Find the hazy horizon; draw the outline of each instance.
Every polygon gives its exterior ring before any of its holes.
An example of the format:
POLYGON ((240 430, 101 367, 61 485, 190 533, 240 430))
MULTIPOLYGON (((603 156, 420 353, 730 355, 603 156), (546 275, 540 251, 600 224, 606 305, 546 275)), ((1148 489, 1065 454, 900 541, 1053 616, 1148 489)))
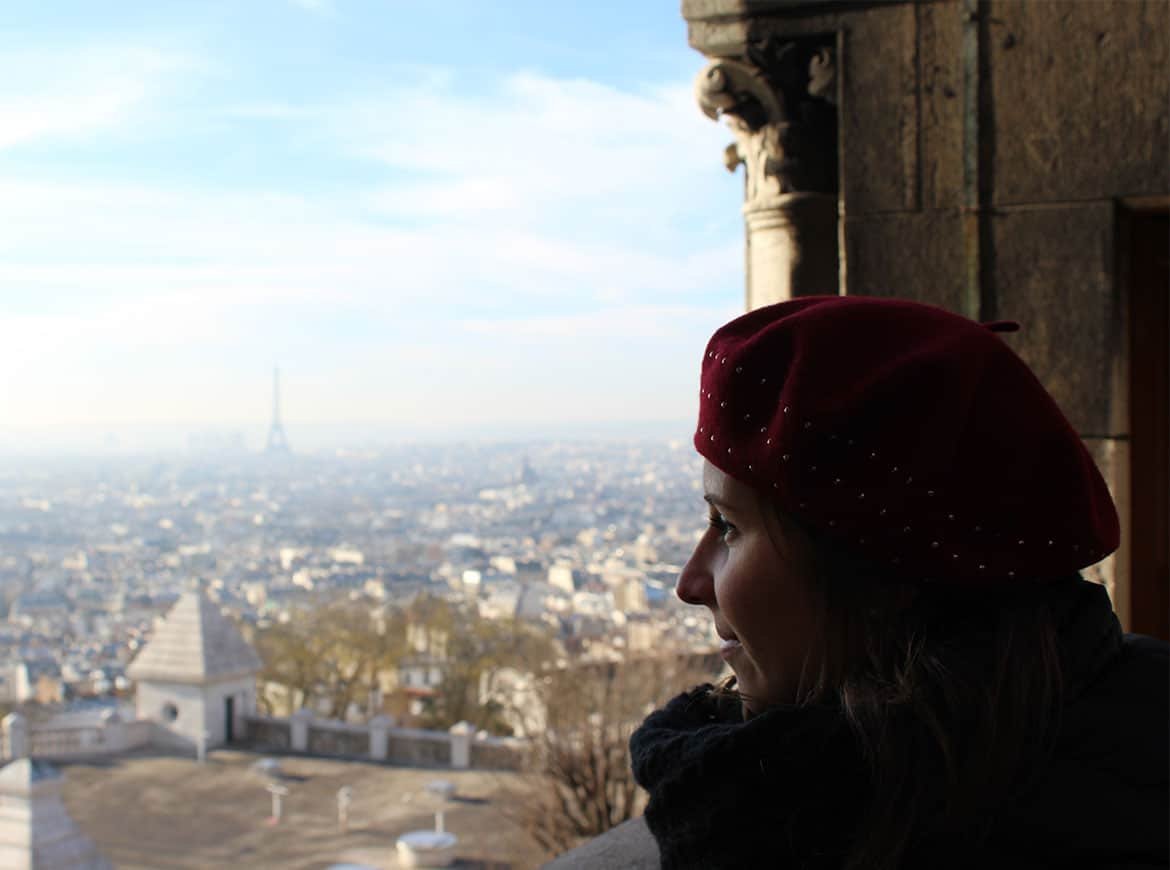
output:
MULTIPOLYGON (((605 441, 675 440, 689 441, 694 421, 682 420, 556 421, 534 426, 499 424, 438 428, 392 424, 387 422, 309 423, 284 423, 292 452, 306 455, 338 450, 376 450, 418 445, 529 443, 594 440, 605 441)), ((269 425, 251 423, 192 426, 167 424, 132 425, 84 430, 63 426, 24 431, 0 426, 0 457, 73 458, 146 455, 171 455, 182 456, 264 452, 269 425)))

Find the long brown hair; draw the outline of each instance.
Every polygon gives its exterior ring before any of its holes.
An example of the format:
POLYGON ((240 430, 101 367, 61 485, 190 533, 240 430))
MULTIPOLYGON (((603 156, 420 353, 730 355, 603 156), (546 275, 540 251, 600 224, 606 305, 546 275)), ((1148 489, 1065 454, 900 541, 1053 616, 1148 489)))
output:
POLYGON ((843 867, 891 869, 940 849, 953 857, 966 847, 977 853, 1006 798, 1027 785, 1030 776, 1052 748, 1059 725, 1062 685, 1056 622, 1045 583, 990 583, 975 589, 940 583, 911 583, 847 554, 810 529, 802 530, 812 544, 814 584, 820 607, 822 648, 810 655, 797 704, 833 704, 842 710, 869 766, 873 795, 843 867))

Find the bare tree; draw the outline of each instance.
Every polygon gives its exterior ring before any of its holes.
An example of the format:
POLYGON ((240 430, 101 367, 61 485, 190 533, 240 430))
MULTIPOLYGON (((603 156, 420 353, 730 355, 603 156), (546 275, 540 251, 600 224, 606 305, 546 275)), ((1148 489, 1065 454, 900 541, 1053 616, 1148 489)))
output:
POLYGON ((380 672, 395 667, 406 649, 402 617, 358 602, 338 601, 309 609, 287 623, 278 623, 256 633, 255 643, 263 664, 261 679, 283 686, 289 693, 294 708, 313 698, 328 700, 327 716, 342 718, 352 702, 365 697, 377 686, 380 672))
POLYGON ((715 656, 650 656, 626 662, 581 664, 547 673, 542 677, 540 695, 544 705, 545 728, 535 738, 535 769, 529 783, 529 791, 515 796, 518 817, 536 840, 552 854, 559 854, 643 812, 644 796, 634 780, 629 763, 628 746, 630 735, 652 709, 686 688, 715 678, 720 669, 715 656))
MULTIPOLYGON (((283 687, 293 708, 314 700, 325 704, 327 716, 342 718, 352 702, 363 699, 380 685, 379 674, 393 669, 421 643, 428 654, 435 656, 443 671, 442 683, 424 719, 426 726, 443 729, 462 720, 492 731, 507 731, 494 706, 479 697, 480 675, 504 667, 539 668, 556 657, 557 647, 547 632, 518 620, 485 620, 474 610, 431 596, 421 596, 403 610, 378 608, 367 603, 350 601, 323 602, 296 614, 289 622, 275 624, 254 633, 254 643, 263 663, 261 680, 283 687)), ((260 702, 269 714, 278 712, 262 692, 260 702)))
POLYGON ((500 716, 497 704, 480 696, 481 676, 505 667, 541 669, 557 657, 557 648, 549 633, 536 626, 515 619, 501 620, 483 619, 471 610, 451 621, 441 686, 426 720, 428 727, 446 728, 460 721, 467 721, 479 728, 491 731, 506 731, 500 716))

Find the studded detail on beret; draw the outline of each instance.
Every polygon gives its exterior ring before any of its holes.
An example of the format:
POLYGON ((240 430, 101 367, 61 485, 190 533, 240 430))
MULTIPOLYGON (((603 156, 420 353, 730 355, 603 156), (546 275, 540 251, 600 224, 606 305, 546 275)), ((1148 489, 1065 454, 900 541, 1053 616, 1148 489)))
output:
POLYGON ((983 325, 933 306, 882 297, 806 297, 758 309, 729 322, 712 336, 703 359, 696 449, 725 473, 763 492, 827 536, 908 578, 960 581, 1059 577, 1099 561, 1119 546, 1119 526, 1115 506, 1095 463, 1070 424, 1030 370, 997 334, 1019 328, 1009 321, 983 325))

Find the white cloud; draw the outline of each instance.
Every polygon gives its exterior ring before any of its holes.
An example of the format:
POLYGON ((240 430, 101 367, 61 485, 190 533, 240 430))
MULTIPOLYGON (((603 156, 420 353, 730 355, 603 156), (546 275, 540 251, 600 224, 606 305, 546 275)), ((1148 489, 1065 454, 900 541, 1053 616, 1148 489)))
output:
POLYGON ((0 294, 0 300, 12 293, 56 294, 82 288, 93 298, 107 300, 197 290, 210 302, 220 297, 252 304, 313 300, 378 305, 417 301, 482 302, 484 292, 509 291, 519 315, 549 299, 663 299, 738 284, 739 241, 720 237, 682 255, 607 232, 581 241, 525 221, 463 220, 444 226, 397 227, 359 221, 352 203, 207 190, 167 190, 125 185, 82 185, 0 179, 0 294))
MULTIPOLYGON (((355 101, 324 113, 326 125, 354 153, 418 175, 418 182, 375 192, 372 203, 387 213, 442 215, 455 219, 488 211, 510 214, 515 220, 539 216, 545 211, 567 212, 583 201, 610 211, 609 205, 668 220, 679 207, 692 207, 695 191, 716 189, 722 179, 719 156, 730 135, 701 116, 686 85, 631 92, 584 80, 560 80, 521 72, 510 77, 489 97, 463 95, 455 84, 398 89, 380 98, 355 101)), ((737 185, 722 185, 738 194, 737 185)))
MULTIPOLYGON (((91 181, 78 183, 0 173, 0 367, 21 373, 0 390, 0 406, 27 420, 238 419, 263 409, 241 382, 241 364, 265 373, 274 359, 324 379, 289 403, 302 419, 341 419, 364 406, 377 418, 430 421, 516 418, 525 413, 605 419, 652 409, 657 416, 690 414, 693 347, 741 304, 740 182, 725 175, 718 158, 727 134, 698 114, 687 86, 627 91, 592 82, 516 74, 485 95, 469 96, 449 74, 432 70, 411 77, 414 84, 379 95, 315 106, 275 102, 225 106, 223 117, 279 119, 291 135, 361 157, 368 178, 347 189, 311 195, 298 190, 91 181), (314 336, 314 329, 342 311, 370 326, 370 335, 353 338, 314 336), (627 373, 641 368, 659 384, 650 401, 627 373), (411 345, 385 338, 404 323, 414 332, 411 345), (292 321, 308 338, 286 335, 292 321)), ((95 125, 112 125, 143 107, 151 93, 126 89, 127 101, 95 125)), ((80 132, 42 122, 26 124, 25 139, 80 132)))
POLYGON ((0 150, 38 141, 81 137, 125 126, 162 90, 168 76, 193 64, 190 58, 148 47, 129 45, 102 47, 13 51, 0 54, 0 150))

